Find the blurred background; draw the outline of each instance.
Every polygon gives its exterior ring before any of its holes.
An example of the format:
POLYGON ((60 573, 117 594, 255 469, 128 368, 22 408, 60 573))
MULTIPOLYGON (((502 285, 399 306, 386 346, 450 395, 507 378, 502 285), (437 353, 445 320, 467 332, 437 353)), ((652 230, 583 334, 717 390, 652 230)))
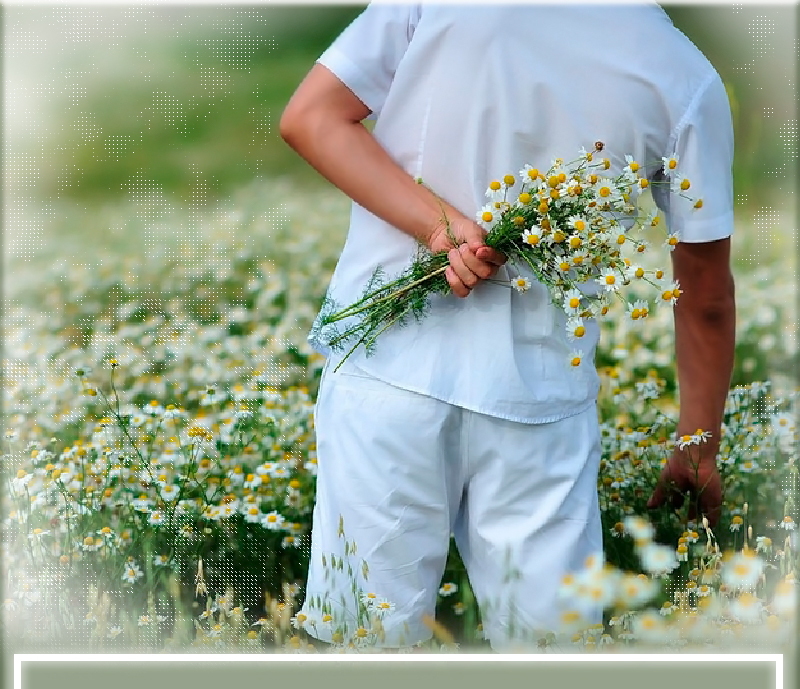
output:
MULTIPOLYGON (((278 138, 278 122, 283 105, 318 56, 364 5, 120 5, 4 5, 4 136, 7 249, 22 256, 32 253, 48 219, 64 205, 76 208, 145 196, 185 204, 211 203, 258 177, 285 177, 302 184, 326 184, 278 138)), ((769 211, 784 223, 795 191, 793 165, 797 152, 795 49, 796 12, 791 5, 755 4, 665 6, 676 25, 706 53, 728 86, 735 118, 737 204, 747 213, 769 211)))

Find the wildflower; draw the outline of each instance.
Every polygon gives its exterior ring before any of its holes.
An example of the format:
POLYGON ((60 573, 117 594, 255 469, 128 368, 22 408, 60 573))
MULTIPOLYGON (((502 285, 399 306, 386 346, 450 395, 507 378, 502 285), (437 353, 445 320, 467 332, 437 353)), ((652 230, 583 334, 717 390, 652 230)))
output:
POLYGON ((276 511, 272 511, 272 512, 265 514, 262 519, 262 525, 269 530, 281 530, 285 518, 276 511))
POLYGON ((727 586, 746 589, 753 588, 758 582, 761 576, 764 566, 763 560, 753 554, 746 554, 742 552, 734 555, 728 562, 724 563, 721 573, 722 582, 727 586))
POLYGON ((652 574, 665 574, 670 572, 678 566, 674 550, 668 547, 652 543, 647 543, 639 550, 643 567, 652 574))
POLYGON ((666 157, 662 157, 663 171, 666 176, 670 176, 676 169, 680 158, 676 155, 668 158, 666 157))
POLYGON ((378 601, 372 606, 375 611, 382 617, 386 615, 391 614, 395 609, 395 604, 384 598, 378 601))
POLYGON ((439 590, 439 594, 443 596, 448 596, 453 594, 458 591, 458 586, 453 583, 444 583, 439 590))
POLYGON ((125 581, 129 583, 133 583, 137 580, 143 576, 143 572, 135 562, 129 561, 126 565, 125 570, 122 576, 123 581, 125 581))
POLYGON ((656 582, 644 575, 638 575, 624 574, 620 582, 619 589, 619 597, 621 603, 635 608, 653 599, 658 592, 658 586, 656 582))
POLYGON ((760 621, 763 607, 760 601, 751 593, 745 592, 731 602, 729 608, 732 615, 742 622, 756 622, 760 621))
POLYGON ((665 601, 662 606, 659 612, 663 616, 669 616, 674 612, 674 608, 673 604, 669 601, 665 601))
POLYGON ((756 552, 762 551, 766 552, 772 549, 772 542, 770 538, 761 536, 756 538, 757 545, 756 552))
POLYGON ((667 236, 664 242, 663 246, 670 251, 674 251, 675 247, 676 247, 680 240, 680 239, 677 233, 672 233, 667 236))
POLYGON ((530 280, 522 276, 519 276, 512 280, 512 285, 517 292, 523 293, 529 290, 532 284, 530 280))
POLYGON ((648 542, 652 540, 655 534, 654 529, 650 523, 641 517, 635 516, 625 517, 624 524, 626 530, 635 540, 640 541, 648 542))
POLYGON ((583 355, 581 351, 577 350, 573 350, 569 356, 569 364, 573 367, 579 367, 582 362, 582 357, 583 355))
POLYGON ((148 520, 150 524, 155 525, 160 525, 164 523, 164 513, 160 510, 153 510, 150 514, 148 520))
POLYGON ((165 566, 169 564, 169 559, 168 555, 161 554, 154 556, 154 566, 165 566))
POLYGON ((795 530, 795 522, 791 516, 788 515, 787 514, 779 525, 779 529, 780 528, 787 530, 795 530))
POLYGON ((738 531, 743 524, 743 518, 739 515, 734 515, 731 520, 730 529, 733 532, 738 531))

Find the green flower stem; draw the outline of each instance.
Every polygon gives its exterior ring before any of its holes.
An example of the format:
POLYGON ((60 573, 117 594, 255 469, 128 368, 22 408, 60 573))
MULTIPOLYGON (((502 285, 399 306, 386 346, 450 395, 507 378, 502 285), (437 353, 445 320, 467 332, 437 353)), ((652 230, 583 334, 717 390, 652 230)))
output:
MULTIPOLYGON (((447 264, 428 274, 399 289, 355 310, 350 307, 330 316, 326 320, 326 324, 337 322, 351 316, 356 315, 385 301, 394 298, 418 285, 423 283, 431 279, 444 272, 450 263, 447 264)), ((373 295, 370 295, 362 299, 360 303, 368 299, 373 295)), ((386 288, 382 288, 376 291, 381 291, 386 288)), ((399 281, 390 284, 395 284, 399 281)))

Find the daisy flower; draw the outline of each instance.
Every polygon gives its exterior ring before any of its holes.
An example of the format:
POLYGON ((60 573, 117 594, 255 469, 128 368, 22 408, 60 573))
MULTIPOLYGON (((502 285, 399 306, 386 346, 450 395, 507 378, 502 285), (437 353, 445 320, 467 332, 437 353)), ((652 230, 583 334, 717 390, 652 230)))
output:
POLYGON ((563 308, 568 314, 573 313, 577 313, 581 306, 583 295, 579 290, 572 288, 565 293, 564 297, 563 308))
POLYGON ((643 567, 652 574, 657 575, 667 574, 677 567, 678 563, 675 552, 672 548, 652 543, 648 543, 640 549, 640 555, 643 567))
POLYGON ((579 367, 582 362, 583 353, 578 350, 573 350, 569 356, 569 364, 573 367, 579 367))
POLYGON ((127 562, 124 572, 122 576, 123 581, 125 581, 129 583, 133 583, 137 580, 143 576, 143 572, 135 562, 127 562))
POLYGON ((661 158, 663 165, 663 171, 666 176, 673 175, 677 167, 679 160, 679 156, 675 155, 670 157, 663 157, 661 158))
POLYGON ((272 511, 272 512, 265 514, 262 519, 262 525, 269 530, 281 530, 285 518, 276 511, 272 511))
POLYGON ((681 293, 680 286, 677 280, 667 285, 666 284, 662 290, 661 297, 662 301, 674 306, 681 293))
POLYGON ((568 320, 566 327, 569 339, 573 340, 581 338, 585 335, 586 331, 583 319, 579 317, 573 317, 568 320))
POLYGON ((676 247, 680 240, 678 233, 670 233, 667 237, 662 245, 670 251, 674 251, 675 247, 676 247))
POLYGON ((439 594, 443 596, 448 596, 453 594, 458 591, 458 586, 453 583, 444 583, 439 590, 439 594))
POLYGON ((764 568, 764 564, 763 560, 753 554, 746 554, 743 552, 738 552, 730 560, 724 563, 720 574, 722 583, 731 588, 736 588, 749 589, 755 587, 760 579, 764 568))
POLYGON ((528 291, 531 287, 532 283, 528 278, 522 276, 518 276, 512 280, 512 287, 517 291, 521 293, 528 291))
POLYGON ((616 271, 612 268, 607 268, 596 281, 608 292, 613 292, 619 290, 618 276, 616 275, 616 271))

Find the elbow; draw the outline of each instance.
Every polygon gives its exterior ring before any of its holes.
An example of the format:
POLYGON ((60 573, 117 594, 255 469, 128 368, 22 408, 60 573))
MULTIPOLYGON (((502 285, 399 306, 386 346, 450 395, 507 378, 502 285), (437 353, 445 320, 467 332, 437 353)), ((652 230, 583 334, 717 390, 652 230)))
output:
POLYGON ((281 117, 279 125, 279 132, 280 136, 290 147, 295 148, 295 143, 297 139, 300 126, 300 119, 298 115, 290 102, 284 110, 281 117))

